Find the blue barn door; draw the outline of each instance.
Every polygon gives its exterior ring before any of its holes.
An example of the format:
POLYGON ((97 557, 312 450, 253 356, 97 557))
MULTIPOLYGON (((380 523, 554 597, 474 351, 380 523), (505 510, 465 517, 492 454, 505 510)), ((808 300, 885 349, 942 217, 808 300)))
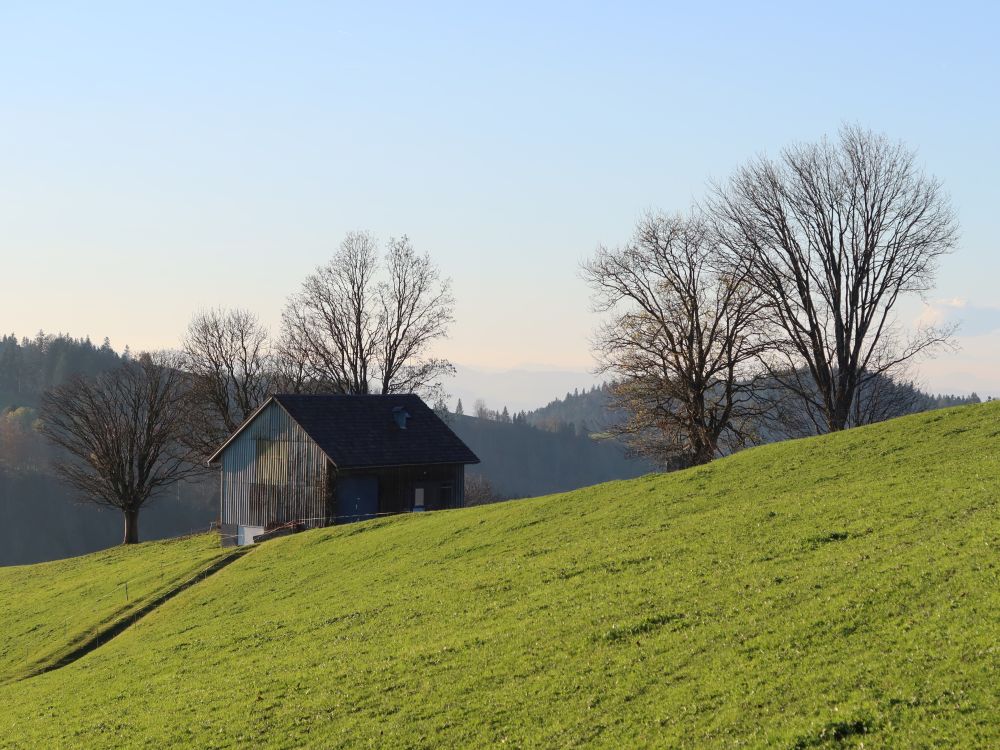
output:
POLYGON ((349 523, 373 518, 378 511, 378 481, 376 477, 338 477, 336 493, 337 497, 336 524, 349 523))

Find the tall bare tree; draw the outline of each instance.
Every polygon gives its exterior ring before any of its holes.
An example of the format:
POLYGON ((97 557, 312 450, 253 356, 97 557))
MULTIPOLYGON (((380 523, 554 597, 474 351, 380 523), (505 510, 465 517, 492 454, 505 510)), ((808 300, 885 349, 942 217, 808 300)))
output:
POLYGON ((454 371, 449 362, 428 356, 429 346, 446 335, 453 318, 454 303, 448 279, 443 279, 428 255, 417 254, 407 237, 390 241, 385 256, 381 258, 377 241, 369 233, 350 233, 332 259, 306 278, 300 291, 291 297, 283 315, 281 350, 284 360, 303 364, 303 382, 322 383, 324 388, 350 393, 382 393, 417 392, 429 396, 439 395, 441 377, 454 371))
POLYGON ((92 379, 77 377, 45 394, 42 401, 42 433, 62 450, 55 462, 56 473, 90 503, 119 509, 124 517, 124 544, 138 543, 138 520, 140 509, 160 492, 200 471, 190 453, 182 444, 181 438, 187 424, 184 413, 185 375, 169 360, 143 355, 92 379))
POLYGON ((268 396, 275 383, 276 376, 274 358, 271 354, 268 331, 253 313, 240 309, 230 310, 215 309, 198 313, 189 324, 183 344, 183 366, 190 376, 187 413, 192 425, 186 438, 190 445, 204 456, 208 456, 233 432, 237 429, 268 396))
POLYGON ((381 393, 426 391, 444 375, 453 374, 453 366, 445 360, 426 356, 430 343, 445 337, 453 320, 454 303, 448 279, 442 279, 439 270, 427 254, 419 255, 406 236, 399 239, 390 239, 385 260, 387 278, 378 287, 381 336, 378 364, 381 393))
POLYGON ((836 431, 849 425, 859 392, 874 379, 892 375, 900 366, 949 342, 951 331, 925 327, 905 338, 893 314, 899 299, 908 294, 923 294, 933 287, 937 261, 956 244, 957 223, 941 183, 918 168, 914 151, 855 125, 843 128, 837 140, 789 147, 776 160, 760 157, 738 170, 726 184, 717 187, 710 204, 722 241, 739 264, 750 268, 750 280, 764 295, 775 341, 768 362, 772 377, 800 398, 813 425, 818 431, 836 431))
POLYGON ((753 395, 755 378, 751 367, 760 350, 757 326, 761 295, 747 281, 745 267, 723 267, 711 232, 702 217, 649 215, 638 224, 633 241, 618 249, 601 248, 581 271, 591 288, 595 310, 610 316, 594 338, 600 370, 616 379, 611 388, 612 404, 628 416, 613 429, 639 452, 665 465, 705 464, 721 452, 739 447, 753 439, 753 418, 758 407, 753 395))

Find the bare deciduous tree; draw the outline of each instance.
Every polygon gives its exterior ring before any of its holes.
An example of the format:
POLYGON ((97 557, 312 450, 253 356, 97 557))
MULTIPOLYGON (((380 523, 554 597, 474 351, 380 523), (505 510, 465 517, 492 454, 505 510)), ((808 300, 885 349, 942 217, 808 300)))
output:
POLYGON ((485 400, 481 398, 477 398, 474 403, 473 408, 473 414, 480 419, 492 419, 493 410, 489 409, 485 400))
POLYGON ((752 440, 752 421, 757 405, 753 397, 754 378, 750 368, 760 349, 755 323, 760 309, 760 294, 746 281, 746 268, 721 266, 713 237, 703 219, 650 215, 640 222, 632 242, 618 249, 601 248, 583 267, 583 275, 591 287, 595 311, 611 315, 598 332, 594 343, 601 371, 613 376, 612 403, 628 416, 613 429, 638 452, 668 466, 706 463, 723 451, 734 449, 752 440))
POLYGON ((940 182, 922 172, 912 151, 881 136, 853 126, 843 128, 837 141, 790 147, 776 161, 761 157, 738 170, 726 185, 717 187, 710 208, 723 242, 737 262, 750 268, 750 279, 767 299, 767 319, 775 336, 768 364, 772 376, 801 399, 816 431, 841 430, 850 424, 859 392, 874 379, 892 375, 900 366, 949 342, 951 331, 924 327, 905 340, 893 315, 898 300, 906 294, 923 294, 932 288, 938 258, 952 249, 956 239, 956 221, 940 182))
POLYGON ((191 428, 186 435, 189 445, 207 457, 231 434, 238 428, 267 397, 276 382, 275 363, 270 351, 268 331, 253 313, 239 309, 229 311, 215 309, 197 314, 190 323, 183 344, 183 366, 190 376, 187 410, 191 428))
POLYGON ((430 345, 447 334, 454 307, 449 280, 443 279, 428 255, 418 255, 406 237, 390 241, 383 263, 376 240, 368 233, 350 233, 332 260, 307 277, 300 291, 290 299, 284 312, 281 351, 286 362, 302 363, 302 382, 321 383, 324 388, 345 393, 382 393, 417 392, 429 397, 440 395, 440 378, 454 371, 449 362, 427 356, 430 345))
POLYGON ((381 392, 425 392, 443 376, 453 374, 454 370, 451 364, 441 359, 426 356, 429 344, 446 336, 453 319, 454 302, 450 288, 450 280, 442 279, 438 269, 427 254, 418 255, 406 236, 390 240, 386 257, 387 279, 378 288, 381 328, 384 332, 380 338, 381 352, 378 362, 381 392))
POLYGON ((55 471, 86 500, 95 504, 119 509, 124 515, 124 544, 138 543, 138 518, 140 510, 156 494, 200 471, 180 441, 186 426, 183 405, 186 389, 185 376, 170 360, 143 355, 93 379, 78 377, 44 394, 42 404, 43 434, 64 452, 55 462, 55 471))
POLYGON ((498 492, 488 478, 478 473, 466 473, 464 483, 464 504, 468 507, 494 503, 509 499, 498 492))

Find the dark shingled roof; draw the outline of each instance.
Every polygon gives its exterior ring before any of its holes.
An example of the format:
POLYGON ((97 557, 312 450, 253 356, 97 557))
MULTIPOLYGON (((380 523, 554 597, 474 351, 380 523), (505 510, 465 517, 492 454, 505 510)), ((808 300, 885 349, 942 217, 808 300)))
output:
POLYGON ((294 395, 278 394, 273 397, 320 447, 339 469, 343 469, 450 463, 461 464, 479 463, 479 459, 435 413, 418 396, 411 394, 385 395, 294 395), (405 430, 398 427, 394 412, 400 408, 410 415, 405 430))

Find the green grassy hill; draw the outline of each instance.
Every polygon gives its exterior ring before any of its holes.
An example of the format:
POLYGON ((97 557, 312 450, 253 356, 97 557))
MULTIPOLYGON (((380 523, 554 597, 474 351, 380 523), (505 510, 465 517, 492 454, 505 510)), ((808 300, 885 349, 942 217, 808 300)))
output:
MULTIPOLYGON (((601 485, 572 493, 451 512, 409 515, 306 533, 264 544, 166 602, 115 638, 70 665, 0 687, 0 747, 422 747, 503 745, 517 747, 998 747, 1000 737, 1000 404, 928 413, 832 436, 763 447, 694 470, 601 485)), ((6 623, 41 609, 5 587, 6 623)), ((144 546, 145 553, 188 556, 180 544, 144 546)), ((99 555, 74 561, 79 573, 102 570, 99 555)))
POLYGON ((214 536, 203 535, 156 543, 114 548, 87 556, 28 566, 0 567, 0 634, 0 684, 51 669, 75 650, 137 616, 145 609, 233 552, 222 550, 214 536))

